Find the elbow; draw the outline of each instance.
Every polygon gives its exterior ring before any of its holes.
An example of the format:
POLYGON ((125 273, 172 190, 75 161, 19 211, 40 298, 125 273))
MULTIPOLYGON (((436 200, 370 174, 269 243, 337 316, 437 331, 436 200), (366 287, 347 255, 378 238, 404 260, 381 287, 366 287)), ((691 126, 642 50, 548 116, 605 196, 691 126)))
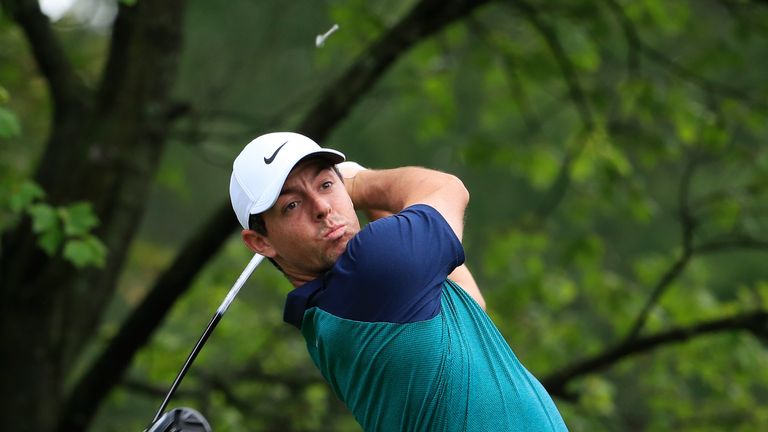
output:
POLYGON ((465 209, 468 204, 470 197, 469 191, 466 187, 461 179, 454 175, 448 175, 450 180, 445 183, 450 186, 452 190, 453 195, 457 201, 457 203, 461 204, 465 209))

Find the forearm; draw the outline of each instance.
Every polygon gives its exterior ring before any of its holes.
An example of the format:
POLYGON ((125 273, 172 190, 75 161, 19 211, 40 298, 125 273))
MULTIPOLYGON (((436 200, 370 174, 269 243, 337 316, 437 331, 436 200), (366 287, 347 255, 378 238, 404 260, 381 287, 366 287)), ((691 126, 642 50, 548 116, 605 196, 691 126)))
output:
POLYGON ((439 211, 460 238, 463 228, 463 218, 469 195, 462 182, 455 176, 437 171, 416 167, 406 167, 386 170, 364 170, 345 174, 345 183, 351 199, 357 209, 396 213, 413 204, 427 204, 439 211))
MULTIPOLYGON (((461 181, 455 176, 437 171, 415 167, 407 167, 380 171, 367 170, 353 162, 347 162, 340 165, 339 168, 345 180, 345 186, 356 209, 362 210, 371 221, 398 212, 411 205, 421 203, 431 205, 442 214, 460 240, 462 236, 464 211, 468 202, 469 194, 461 181)), ((456 268, 448 277, 459 285, 485 310, 485 302, 477 284, 465 263, 456 268)))
MULTIPOLYGON (((358 172, 347 185, 347 189, 356 208, 373 209, 396 213, 408 206, 409 202, 413 200, 414 193, 419 194, 418 190, 413 190, 419 183, 423 183, 425 178, 429 181, 433 174, 422 168, 410 167, 382 170, 366 170, 358 172)), ((422 190, 421 195, 426 195, 438 186, 433 184, 430 190, 425 190, 427 185, 422 184, 420 189, 422 190)))

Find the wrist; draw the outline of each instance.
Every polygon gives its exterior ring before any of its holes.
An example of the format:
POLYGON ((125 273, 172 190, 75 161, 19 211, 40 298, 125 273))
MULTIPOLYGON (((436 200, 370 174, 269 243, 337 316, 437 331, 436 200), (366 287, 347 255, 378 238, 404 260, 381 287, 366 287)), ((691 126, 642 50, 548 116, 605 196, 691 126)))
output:
POLYGON ((336 166, 341 174, 343 179, 352 179, 360 172, 367 169, 356 162, 352 161, 346 161, 336 165, 336 166))
POLYGON ((356 162, 350 161, 346 161, 336 165, 337 168, 342 178, 345 187, 350 198, 355 206, 358 207, 356 191, 356 179, 358 174, 366 169, 356 162))

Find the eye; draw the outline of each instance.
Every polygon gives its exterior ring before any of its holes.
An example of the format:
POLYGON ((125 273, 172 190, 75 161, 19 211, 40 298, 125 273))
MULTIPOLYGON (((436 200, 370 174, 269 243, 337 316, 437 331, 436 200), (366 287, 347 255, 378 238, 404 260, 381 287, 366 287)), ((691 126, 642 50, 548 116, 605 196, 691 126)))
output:
POLYGON ((297 201, 294 201, 290 202, 283 207, 283 213, 285 213, 289 212, 293 210, 298 207, 298 203, 297 201))
POLYGON ((328 189, 334 184, 330 181, 326 181, 322 183, 321 188, 324 189, 328 189))

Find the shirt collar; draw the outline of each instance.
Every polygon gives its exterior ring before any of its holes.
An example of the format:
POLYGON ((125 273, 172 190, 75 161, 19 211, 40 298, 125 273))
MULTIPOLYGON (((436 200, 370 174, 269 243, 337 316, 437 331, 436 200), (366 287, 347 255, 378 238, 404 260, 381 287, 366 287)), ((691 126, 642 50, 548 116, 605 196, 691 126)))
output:
POLYGON ((283 318, 285 322, 291 324, 301 330, 301 327, 305 311, 312 306, 310 303, 317 292, 323 287, 322 278, 318 278, 292 290, 287 296, 285 305, 283 318))

